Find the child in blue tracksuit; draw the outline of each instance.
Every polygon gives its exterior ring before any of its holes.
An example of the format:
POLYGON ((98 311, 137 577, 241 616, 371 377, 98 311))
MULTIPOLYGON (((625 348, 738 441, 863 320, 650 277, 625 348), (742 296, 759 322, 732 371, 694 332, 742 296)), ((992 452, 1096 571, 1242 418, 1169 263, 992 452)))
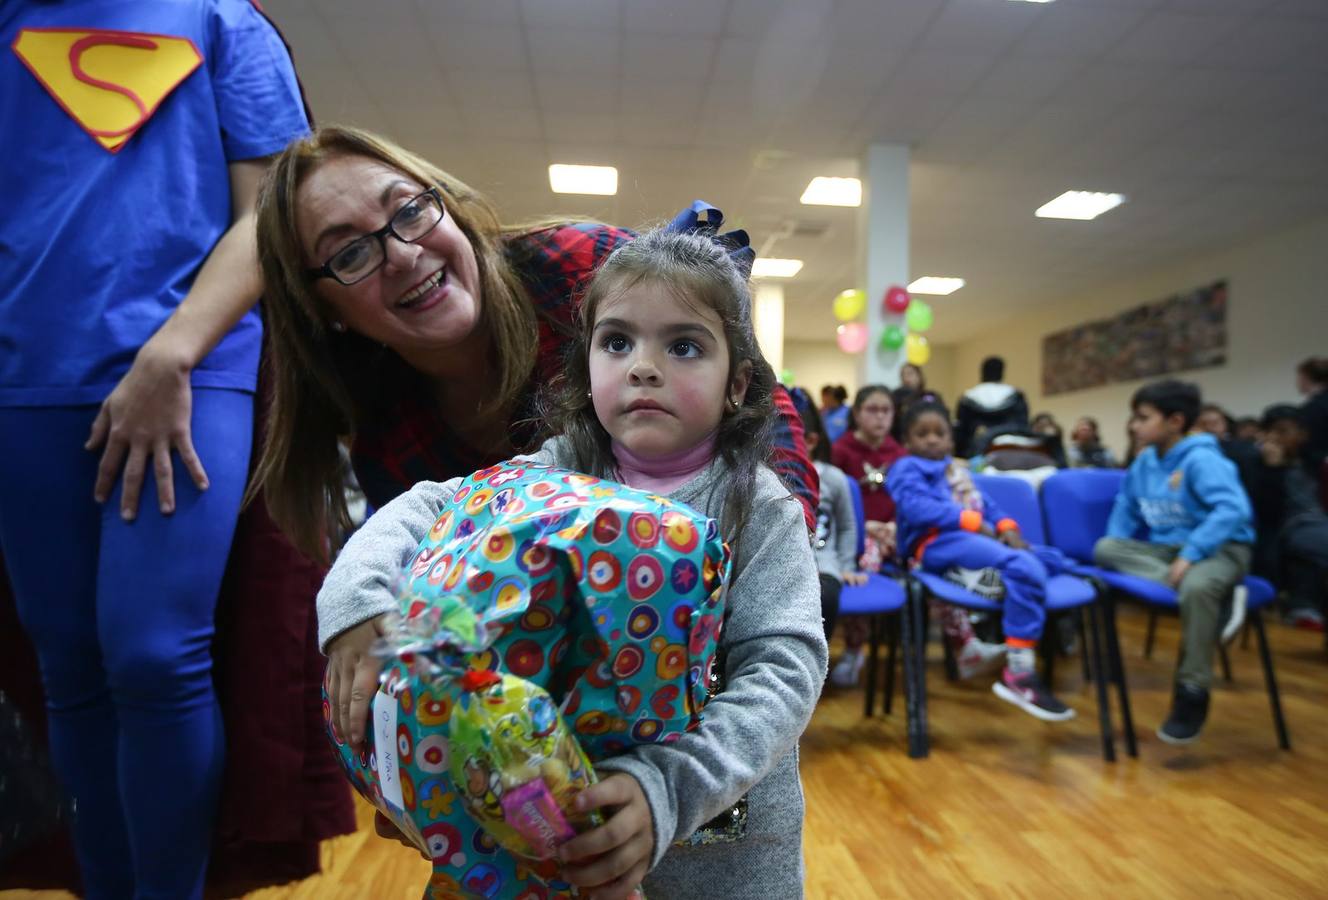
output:
POLYGON ((1071 719, 1075 712, 1051 694, 1036 675, 1034 649, 1041 636, 1045 618, 1044 600, 1049 566, 1054 572, 1064 568, 1064 560, 1053 548, 1031 548, 1021 536, 1017 525, 976 489, 965 467, 956 464, 951 456, 954 441, 946 408, 934 402, 911 405, 904 419, 903 432, 909 455, 894 463, 887 476, 887 489, 896 502, 899 549, 929 573, 964 576, 977 570, 992 570, 1004 587, 1002 623, 1006 639, 1006 665, 992 692, 1045 722, 1071 719))
POLYGON ((1156 733, 1167 743, 1182 744, 1196 740, 1206 719, 1214 653, 1224 619, 1224 608, 1249 569, 1254 539, 1251 507, 1233 463, 1225 457, 1213 435, 1201 433, 1187 434, 1198 416, 1201 395, 1195 384, 1166 380, 1143 386, 1132 398, 1131 435, 1143 449, 1130 467, 1111 514, 1106 535, 1094 548, 1094 560, 1102 566, 1167 584, 1177 590, 1183 635, 1170 716, 1156 733), (1135 534, 1146 527, 1147 540, 1134 540, 1135 534))

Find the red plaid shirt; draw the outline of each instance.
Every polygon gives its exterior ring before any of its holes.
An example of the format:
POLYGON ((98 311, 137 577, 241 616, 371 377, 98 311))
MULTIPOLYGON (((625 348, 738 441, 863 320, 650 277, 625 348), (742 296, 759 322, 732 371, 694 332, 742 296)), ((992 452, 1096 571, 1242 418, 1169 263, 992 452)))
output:
MULTIPOLYGON (((598 224, 576 223, 516 236, 507 240, 507 260, 519 274, 538 315, 538 350, 535 368, 513 416, 512 445, 520 450, 533 449, 545 435, 523 420, 534 419, 537 392, 562 371, 564 353, 575 331, 575 315, 587 280, 612 251, 636 236, 630 231, 598 224)), ((377 509, 422 480, 439 481, 466 475, 499 461, 499 457, 468 445, 450 429, 425 391, 402 391, 371 421, 362 424, 352 445, 352 464, 358 480, 370 503, 377 509)), ((801 420, 787 392, 777 386, 774 399, 780 417, 774 429, 773 467, 801 502, 809 528, 814 528, 819 482, 805 451, 801 420)))

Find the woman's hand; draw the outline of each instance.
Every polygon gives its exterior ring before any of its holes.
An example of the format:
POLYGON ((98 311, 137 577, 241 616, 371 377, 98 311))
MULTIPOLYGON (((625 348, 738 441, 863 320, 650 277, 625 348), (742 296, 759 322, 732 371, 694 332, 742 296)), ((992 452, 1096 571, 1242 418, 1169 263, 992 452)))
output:
POLYGON ((194 449, 191 436, 192 389, 190 383, 191 364, 159 342, 150 341, 141 348, 131 368, 100 407, 84 449, 93 450, 105 444, 94 485, 94 497, 99 504, 106 501, 123 469, 120 514, 128 522, 137 516, 142 485, 150 458, 162 515, 169 515, 175 510, 175 501, 171 452, 176 450, 199 491, 208 489, 208 477, 194 449))
POLYGON ((1023 538, 1018 529, 1011 529, 1001 532, 998 536, 998 540, 1005 545, 1011 548, 1019 550, 1027 549, 1029 545, 1023 538))
POLYGON ((375 832, 379 837, 395 841, 417 852, 425 859, 429 859, 428 855, 420 848, 406 837, 404 833, 388 818, 381 811, 375 810, 374 821, 375 832))
POLYGON ((384 632, 389 614, 385 613, 344 631, 328 644, 329 694, 333 728, 338 736, 342 736, 353 749, 359 749, 364 741, 370 701, 376 692, 383 662, 370 652, 372 645, 384 632))
POLYGON ((841 572, 841 577, 844 584, 850 586, 860 586, 865 585, 868 581, 868 576, 866 572, 848 571, 841 572))
POLYGON ((582 812, 601 807, 617 808, 603 825, 569 840, 559 849, 559 858, 565 862, 563 876, 575 886, 589 889, 589 895, 596 900, 627 900, 648 871, 653 847, 653 824, 648 804, 638 783, 630 775, 615 773, 585 790, 576 799, 576 809, 582 812))

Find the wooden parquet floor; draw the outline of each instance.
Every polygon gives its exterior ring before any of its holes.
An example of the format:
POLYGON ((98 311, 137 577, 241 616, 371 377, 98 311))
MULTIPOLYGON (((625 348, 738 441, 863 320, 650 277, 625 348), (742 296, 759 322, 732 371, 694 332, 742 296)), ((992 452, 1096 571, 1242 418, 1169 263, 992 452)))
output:
MULTIPOLYGON (((946 684, 935 644, 929 673, 932 756, 919 762, 907 758, 901 698, 892 716, 863 719, 861 690, 829 691, 801 744, 806 802, 807 897, 844 900, 890 897, 1110 897, 1115 898, 1328 897, 1328 660, 1321 636, 1269 626, 1293 751, 1278 751, 1255 646, 1231 649, 1234 683, 1216 686, 1208 728, 1200 742, 1188 748, 1167 747, 1152 732, 1167 710, 1177 622, 1162 619, 1153 660, 1142 659, 1144 613, 1124 606, 1119 621, 1141 755, 1111 763, 1101 760, 1094 692, 1082 683, 1076 659, 1058 664, 1057 692, 1080 713, 1073 722, 1045 725, 1002 703, 989 690, 989 680, 946 684)), ((324 844, 324 874, 293 884, 252 893, 254 900, 381 898, 417 900, 427 879, 428 865, 409 851, 373 835, 369 810, 361 804, 359 832, 324 844)), ((0 892, 0 898, 68 896, 52 892, 0 892)))

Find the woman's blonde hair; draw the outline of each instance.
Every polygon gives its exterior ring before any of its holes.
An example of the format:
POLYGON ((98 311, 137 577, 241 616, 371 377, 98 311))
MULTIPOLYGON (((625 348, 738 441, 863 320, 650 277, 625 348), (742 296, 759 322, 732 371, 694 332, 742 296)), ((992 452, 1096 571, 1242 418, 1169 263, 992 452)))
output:
POLYGON ((266 367, 273 393, 261 451, 249 497, 262 490, 271 517, 304 553, 326 560, 329 540, 351 529, 337 440, 352 436, 374 410, 400 392, 417 386, 419 377, 397 354, 360 335, 331 329, 332 311, 315 291, 296 225, 298 192, 306 177, 332 159, 355 156, 385 164, 424 186, 439 188, 447 214, 470 242, 478 264, 480 327, 488 327, 500 371, 494 393, 481 414, 492 414, 506 407, 524 389, 535 363, 537 324, 534 309, 505 255, 503 236, 536 226, 503 226, 489 200, 456 178, 387 139, 353 127, 328 126, 290 144, 275 160, 261 183, 257 207, 257 245, 265 286, 263 305, 267 338, 266 367))

